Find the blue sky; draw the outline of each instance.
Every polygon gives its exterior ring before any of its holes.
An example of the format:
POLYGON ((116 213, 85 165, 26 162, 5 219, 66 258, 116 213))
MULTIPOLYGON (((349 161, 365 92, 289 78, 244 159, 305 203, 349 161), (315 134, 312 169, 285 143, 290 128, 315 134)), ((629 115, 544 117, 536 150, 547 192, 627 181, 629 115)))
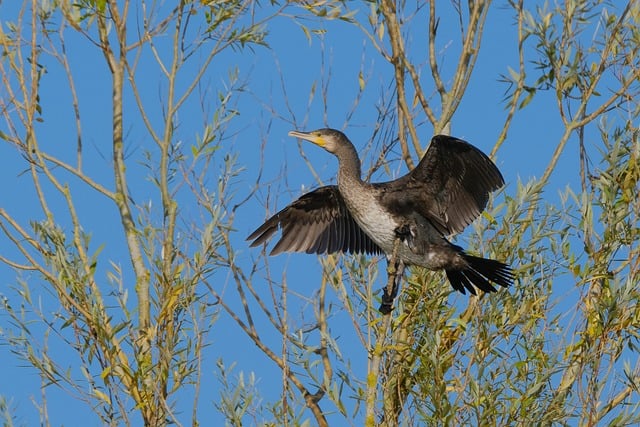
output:
MULTIPOLYGON (((233 186, 239 200, 246 196, 255 182, 261 159, 260 144, 266 139, 261 187, 252 200, 237 212, 233 239, 240 259, 248 264, 260 251, 249 248, 244 238, 265 219, 264 203, 270 194, 269 215, 317 184, 301 157, 298 142, 286 135, 292 129, 308 130, 328 126, 343 129, 359 149, 366 148, 377 119, 375 105, 382 91, 389 91, 392 69, 355 27, 344 22, 311 20, 307 25, 326 30, 325 36, 308 39, 299 26, 282 16, 269 25, 268 47, 225 51, 210 67, 203 79, 206 112, 196 94, 179 113, 176 139, 189 147, 216 106, 216 92, 229 84, 229 70, 237 69, 240 81, 247 81, 234 106, 241 113, 233 120, 223 152, 238 155, 237 165, 244 169, 233 186), (363 95, 352 117, 346 122, 357 92, 360 71, 367 79, 363 95), (326 106, 319 91, 328 78, 328 96, 326 106), (313 100, 309 103, 310 88, 317 87, 313 100)), ((492 149, 506 116, 504 101, 505 84, 499 82, 500 76, 517 67, 516 32, 512 10, 498 5, 490 10, 481 50, 469 88, 452 123, 452 134, 467 140, 487 152, 492 149)), ((110 138, 110 77, 100 54, 82 38, 66 33, 83 116, 83 139, 85 146, 85 167, 95 179, 112 189, 110 138)), ((551 93, 542 93, 516 118, 496 161, 507 183, 504 193, 513 195, 516 183, 541 175, 563 130, 551 93)), ((215 361, 222 357, 226 366, 236 362, 234 373, 255 371, 263 398, 275 401, 281 390, 279 369, 259 353, 232 321, 222 315, 212 332, 206 356, 210 367, 203 370, 206 393, 201 394, 201 419, 220 419, 212 403, 216 401, 215 361)), ((42 81, 43 122, 39 131, 41 145, 69 161, 74 157, 75 133, 65 79, 58 64, 51 60, 42 81)), ((106 242, 102 254, 106 276, 108 258, 122 267, 127 281, 132 278, 115 207, 72 178, 68 178, 75 196, 84 201, 77 206, 85 228, 92 236, 92 250, 106 242)), ((42 219, 24 162, 14 148, 5 143, 0 144, 0 180, 14 184, 0 189, 1 206, 28 225, 28 221, 42 219)), ((38 376, 4 346, 0 346, 0 364, 3 374, 0 392, 9 401, 19 424, 34 425, 39 419, 31 400, 40 400, 38 376)), ((133 112, 126 126, 132 199, 149 200, 159 206, 148 179, 149 172, 141 164, 145 150, 155 150, 136 114, 132 98, 128 98, 125 109, 133 112)), ((289 286, 298 293, 311 298, 320 282, 320 267, 318 257, 296 254, 279 256, 270 260, 271 271, 286 270, 289 286)), ((144 98, 156 126, 163 121, 159 103, 166 89, 148 50, 141 57, 139 72, 144 98)), ((66 393, 48 387, 49 415, 53 425, 75 425, 78 416, 93 418, 89 409, 66 393)), ((577 146, 570 143, 544 195, 554 202, 567 185, 578 188, 577 146)), ((457 21, 451 10, 442 11, 438 47, 443 52, 445 77, 457 59, 457 21)), ((360 346, 351 347, 350 321, 346 315, 336 314, 330 325, 343 351, 366 366, 366 354, 360 346)), ((332 182, 337 166, 334 157, 309 143, 301 146, 324 183, 332 182)), ((10 289, 16 286, 15 272, 0 264, 0 293, 18 301, 10 289)), ((46 311, 52 309, 51 295, 41 287, 37 278, 26 275, 37 298, 41 298, 46 311)), ((418 27, 408 42, 418 58, 427 54, 418 27)), ((391 170, 399 174, 406 172, 397 148, 390 154, 391 170)), ((371 164, 381 147, 375 146, 363 155, 364 170, 371 164)), ((423 147, 427 146, 433 131, 426 124, 419 129, 423 147)), ((4 20, 15 15, 5 1, 0 8, 4 20)), ((0 312, 0 332, 11 328, 9 320, 0 312)), ((182 215, 198 214, 196 207, 181 206, 182 215)), ((11 250, 7 240, 0 240, 3 254, 11 250)), ((63 359, 68 351, 53 338, 63 359)), ((214 278, 224 283, 227 274, 221 270, 214 278)), ((278 348, 279 336, 272 335, 274 348, 278 348)), ((73 370, 74 358, 67 361, 73 370)), ((210 176, 213 186, 218 177, 210 176)), ((194 72, 187 67, 184 75, 194 72)), ((58 218, 64 225, 64 214, 58 218)))

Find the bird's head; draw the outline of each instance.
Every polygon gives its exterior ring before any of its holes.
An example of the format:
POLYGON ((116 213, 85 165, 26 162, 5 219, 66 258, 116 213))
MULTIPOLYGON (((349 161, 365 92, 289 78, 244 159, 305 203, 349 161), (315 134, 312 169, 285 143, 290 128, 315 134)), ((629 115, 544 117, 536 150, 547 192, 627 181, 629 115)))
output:
POLYGON ((324 128, 309 132, 291 131, 287 134, 290 136, 299 138, 313 143, 332 153, 336 154, 341 148, 352 146, 351 142, 348 139, 342 132, 334 129, 324 128))

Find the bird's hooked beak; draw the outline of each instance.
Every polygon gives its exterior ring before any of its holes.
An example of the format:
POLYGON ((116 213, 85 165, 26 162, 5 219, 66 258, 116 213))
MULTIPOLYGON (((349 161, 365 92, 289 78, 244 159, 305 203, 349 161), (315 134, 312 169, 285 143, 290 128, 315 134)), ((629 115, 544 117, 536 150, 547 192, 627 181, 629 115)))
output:
POLYGON ((291 131, 287 134, 292 137, 296 137, 313 143, 323 148, 326 148, 326 140, 316 132, 307 132, 291 131))

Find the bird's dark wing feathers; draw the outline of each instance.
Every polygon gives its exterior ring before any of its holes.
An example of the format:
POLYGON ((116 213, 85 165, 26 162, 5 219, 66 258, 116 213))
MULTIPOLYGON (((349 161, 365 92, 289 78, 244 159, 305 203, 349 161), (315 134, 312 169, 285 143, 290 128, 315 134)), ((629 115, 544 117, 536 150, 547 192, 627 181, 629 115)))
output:
POLYGON ((256 246, 268 241, 279 228, 283 231, 281 238, 275 245, 270 254, 274 255, 283 252, 302 252, 319 254, 340 252, 381 254, 382 251, 357 224, 349 212, 337 186, 324 186, 304 195, 270 218, 250 235, 246 240, 253 240, 250 246, 256 246))
POLYGON ((438 135, 433 138, 427 151, 416 168, 407 175, 395 181, 378 185, 381 190, 381 202, 390 207, 394 206, 397 213, 406 215, 410 211, 416 212, 429 220, 440 233, 447 235, 459 233, 476 218, 485 209, 490 193, 504 186, 504 179, 495 165, 484 153, 465 141, 450 136, 438 135))

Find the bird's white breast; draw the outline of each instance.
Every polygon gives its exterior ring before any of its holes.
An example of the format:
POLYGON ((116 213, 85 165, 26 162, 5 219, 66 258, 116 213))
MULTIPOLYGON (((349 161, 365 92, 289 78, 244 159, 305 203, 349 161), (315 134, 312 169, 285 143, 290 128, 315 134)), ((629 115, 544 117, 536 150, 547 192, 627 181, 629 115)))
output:
POLYGON ((373 192, 361 191, 366 189, 355 190, 351 189, 342 193, 348 208, 355 220, 363 231, 385 252, 391 253, 396 235, 395 231, 398 225, 393 216, 383 209, 373 192))

